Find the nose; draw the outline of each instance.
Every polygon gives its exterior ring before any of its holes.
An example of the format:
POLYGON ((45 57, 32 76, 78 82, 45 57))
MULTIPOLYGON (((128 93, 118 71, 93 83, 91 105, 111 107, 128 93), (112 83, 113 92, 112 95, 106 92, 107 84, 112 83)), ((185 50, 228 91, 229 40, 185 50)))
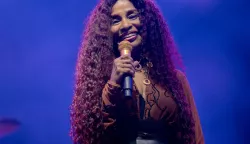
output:
POLYGON ((129 30, 130 28, 131 30, 132 24, 126 19, 122 21, 121 30, 121 32, 125 32, 129 30))

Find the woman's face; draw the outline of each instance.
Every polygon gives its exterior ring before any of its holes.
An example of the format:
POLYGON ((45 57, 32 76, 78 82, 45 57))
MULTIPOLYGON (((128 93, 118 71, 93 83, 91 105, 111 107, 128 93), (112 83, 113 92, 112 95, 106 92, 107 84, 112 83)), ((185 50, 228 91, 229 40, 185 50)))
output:
POLYGON ((120 42, 125 40, 130 42, 133 48, 137 47, 138 46, 142 43, 142 37, 140 33, 139 32, 141 25, 139 17, 139 13, 132 3, 128 0, 118 0, 112 8, 112 12, 111 15, 112 19, 111 26, 111 31, 117 43, 121 43, 120 42))

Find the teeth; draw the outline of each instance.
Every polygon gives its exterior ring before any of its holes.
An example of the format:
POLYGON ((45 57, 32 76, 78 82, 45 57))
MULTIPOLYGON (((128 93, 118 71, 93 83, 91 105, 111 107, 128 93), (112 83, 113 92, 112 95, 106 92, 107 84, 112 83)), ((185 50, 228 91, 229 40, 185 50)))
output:
POLYGON ((134 33, 132 33, 127 35, 123 38, 128 38, 129 37, 137 35, 134 33))

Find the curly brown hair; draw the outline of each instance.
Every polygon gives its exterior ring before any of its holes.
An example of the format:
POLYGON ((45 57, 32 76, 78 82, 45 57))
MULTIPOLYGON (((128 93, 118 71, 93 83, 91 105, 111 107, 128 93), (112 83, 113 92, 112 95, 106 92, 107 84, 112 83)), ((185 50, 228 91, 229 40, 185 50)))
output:
MULTIPOLYGON (((103 128, 103 118, 101 108, 101 96, 103 88, 110 76, 112 69, 113 60, 119 55, 117 52, 117 44, 114 43, 114 40, 110 31, 111 21, 111 13, 112 7, 116 2, 118 0, 101 0, 94 9, 91 14, 86 25, 85 31, 83 35, 83 40, 79 51, 76 69, 76 78, 73 101, 70 107, 71 121, 71 128, 70 135, 72 138, 74 143, 81 144, 95 144, 99 143, 103 128)), ((182 63, 168 27, 160 11, 156 5, 152 0, 130 0, 138 10, 140 14, 140 19, 143 26, 141 30, 146 32, 147 34, 143 41, 143 46, 149 53, 148 57, 149 57, 155 68, 150 70, 150 76, 161 85, 171 92, 178 106, 181 125, 182 137, 182 142, 186 144, 192 144, 195 142, 194 125, 194 120, 192 116, 190 107, 187 102, 182 86, 176 75, 176 60, 182 63)))

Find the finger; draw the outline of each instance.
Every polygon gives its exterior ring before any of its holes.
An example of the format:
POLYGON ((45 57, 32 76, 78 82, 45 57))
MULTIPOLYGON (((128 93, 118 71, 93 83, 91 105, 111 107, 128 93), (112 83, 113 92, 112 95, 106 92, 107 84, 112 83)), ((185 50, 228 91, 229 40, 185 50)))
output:
POLYGON ((125 60, 120 60, 119 63, 124 64, 129 64, 133 65, 133 61, 129 59, 125 60))
POLYGON ((128 68, 133 70, 134 68, 132 64, 124 64, 126 63, 120 65, 121 68, 128 68))
POLYGON ((126 68, 127 70, 127 68, 133 71, 134 73, 135 71, 135 67, 131 64, 121 64, 117 67, 122 68, 126 68))
POLYGON ((134 61, 133 64, 134 67, 136 67, 140 64, 139 63, 138 61, 134 61))
POLYGON ((123 55, 119 58, 123 60, 125 59, 129 59, 133 61, 133 58, 129 55, 123 55))
POLYGON ((133 76, 134 78, 135 71, 131 69, 127 68, 121 68, 122 73, 125 74, 129 74, 133 76))

